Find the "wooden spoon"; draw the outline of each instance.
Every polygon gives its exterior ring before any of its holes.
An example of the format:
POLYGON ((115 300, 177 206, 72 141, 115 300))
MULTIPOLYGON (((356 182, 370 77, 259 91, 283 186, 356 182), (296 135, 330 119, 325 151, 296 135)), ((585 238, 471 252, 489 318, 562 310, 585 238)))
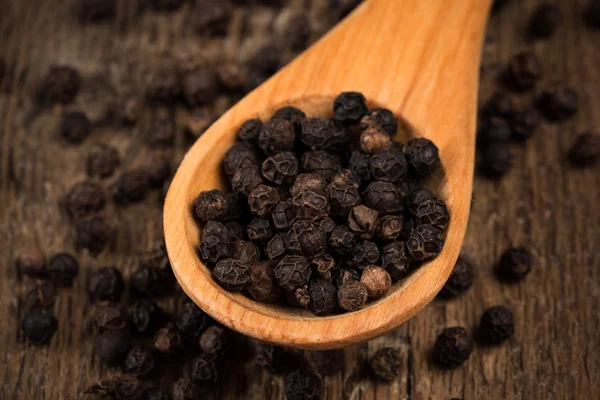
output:
POLYGON ((475 132, 480 56, 485 26, 491 0, 368 0, 312 47, 234 106, 209 128, 187 153, 169 189, 164 210, 164 226, 167 249, 175 275, 182 287, 193 301, 216 320, 237 331, 270 343, 314 350, 336 348, 367 340, 393 329, 409 319, 433 299, 446 281, 457 259, 466 229, 471 200, 475 145, 475 132), (331 115, 333 100, 343 91, 362 91, 371 106, 387 107, 405 120, 417 136, 428 137, 437 144, 445 171, 435 190, 446 202, 451 216, 445 245, 440 255, 394 286, 389 295, 359 311, 326 317, 317 317, 306 311, 256 302, 241 294, 226 291, 213 280, 211 273, 201 262, 197 253, 200 240, 200 231, 191 213, 193 201, 200 191, 226 187, 221 167, 224 154, 236 140, 236 131, 245 120, 256 117, 266 120, 280 107, 290 105, 298 107, 311 116, 331 115))

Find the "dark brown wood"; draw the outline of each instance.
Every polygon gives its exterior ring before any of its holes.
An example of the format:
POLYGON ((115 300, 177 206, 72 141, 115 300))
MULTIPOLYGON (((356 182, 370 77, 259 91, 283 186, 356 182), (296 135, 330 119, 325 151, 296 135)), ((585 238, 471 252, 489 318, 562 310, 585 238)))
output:
MULTIPOLYGON (((600 113, 600 33, 587 30, 580 21, 585 0, 559 0, 565 21, 553 39, 533 43, 523 40, 527 18, 540 0, 516 1, 491 19, 482 68, 481 99, 485 100, 497 86, 495 79, 509 56, 519 50, 532 49, 544 60, 545 72, 541 87, 555 81, 571 84, 579 89, 583 106, 573 120, 560 124, 545 124, 526 145, 515 145, 516 167, 499 184, 476 177, 475 202, 463 251, 477 262, 477 280, 467 295, 452 301, 436 301, 394 333, 345 350, 346 364, 343 373, 324 379, 324 398, 373 399, 534 399, 595 398, 600 388, 600 206, 600 169, 576 170, 568 166, 565 155, 577 132, 599 129, 600 113), (477 347, 469 361, 457 370, 443 371, 432 365, 429 354, 438 332, 448 326, 475 327, 485 307, 497 304, 510 305, 516 316, 516 334, 508 343, 494 348, 477 347), (522 284, 506 285, 494 278, 493 267, 503 250, 512 245, 524 245, 532 249, 536 261, 534 270, 522 284), (401 378, 389 384, 375 383, 364 369, 368 357, 383 346, 399 346, 405 362, 401 378)), ((148 108, 136 128, 127 129, 98 124, 90 138, 81 146, 69 146, 56 139, 57 110, 36 110, 32 101, 35 86, 50 64, 61 63, 77 66, 85 79, 74 108, 83 109, 97 122, 106 104, 123 90, 143 90, 145 74, 166 52, 234 56, 240 43, 243 14, 238 12, 230 30, 238 33, 223 46, 196 37, 190 23, 191 3, 174 13, 162 15, 149 11, 136 17, 137 0, 121 1, 116 21, 83 27, 72 14, 77 1, 10 0, 0 6, 0 53, 9 67, 0 89, 0 316, 0 399, 78 399, 84 389, 98 379, 119 372, 101 365, 93 353, 94 330, 91 321, 93 309, 84 292, 88 272, 100 265, 117 265, 128 277, 142 254, 161 236, 161 198, 156 191, 141 204, 106 210, 115 216, 116 239, 96 258, 75 248, 73 227, 58 204, 70 186, 84 177, 83 163, 86 152, 94 143, 107 142, 117 146, 124 157, 124 169, 144 164, 152 152, 141 143, 154 112, 148 108), (55 308, 60 328, 48 347, 37 347, 24 343, 18 322, 24 311, 23 296, 32 281, 19 276, 10 264, 19 248, 38 245, 48 256, 62 250, 74 251, 83 267, 72 289, 62 289, 55 308)), ((248 357, 234 362, 229 382, 211 397, 228 399, 251 398, 282 399, 282 379, 256 368, 248 357)), ((326 0, 294 1, 297 6, 309 8, 317 32, 327 29, 326 0)), ((178 109, 179 131, 172 155, 175 162, 185 154, 184 109, 178 109)), ((169 381, 179 368, 174 364, 161 380, 169 381)), ((531 101, 532 93, 514 97, 523 105, 531 101)), ((174 309, 174 300, 164 300, 162 305, 174 309)))

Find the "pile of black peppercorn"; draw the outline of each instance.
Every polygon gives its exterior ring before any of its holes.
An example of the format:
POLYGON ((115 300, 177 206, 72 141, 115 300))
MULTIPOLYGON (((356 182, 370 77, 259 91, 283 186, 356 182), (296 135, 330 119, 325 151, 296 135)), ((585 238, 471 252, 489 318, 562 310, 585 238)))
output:
POLYGON ((321 316, 343 311, 355 311, 364 307, 369 299, 379 299, 387 294, 393 282, 401 280, 423 263, 436 257, 442 249, 449 216, 445 202, 421 186, 421 180, 433 174, 440 166, 438 148, 427 138, 411 138, 404 144, 394 141, 398 123, 392 112, 383 108, 368 109, 363 95, 356 92, 346 92, 339 95, 333 106, 334 117, 307 117, 303 111, 293 107, 279 108, 268 122, 253 118, 243 123, 237 132, 238 142, 226 152, 222 166, 231 186, 231 193, 214 190, 200 192, 193 205, 194 215, 202 225, 202 238, 199 250, 200 259, 212 270, 213 278, 226 290, 244 292, 257 301, 271 303, 281 300, 294 307, 304 307, 321 316))

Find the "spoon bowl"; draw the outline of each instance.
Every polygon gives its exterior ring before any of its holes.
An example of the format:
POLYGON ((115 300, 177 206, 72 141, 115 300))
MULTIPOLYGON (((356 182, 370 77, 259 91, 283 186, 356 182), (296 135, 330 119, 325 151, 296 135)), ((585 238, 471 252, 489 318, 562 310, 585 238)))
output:
POLYGON ((175 275, 184 290, 193 301, 216 320, 237 331, 264 341, 280 345, 315 350, 338 348, 373 338, 395 328, 413 316, 433 299, 448 278, 459 254, 467 224, 471 198, 475 145, 475 129, 480 51, 490 0, 464 0, 457 2, 442 0, 371 0, 365 2, 322 39, 282 70, 235 105, 210 127, 188 152, 174 177, 165 202, 164 226, 167 249, 175 275), (318 318, 308 311, 272 304, 259 303, 241 294, 226 291, 213 280, 210 270, 202 264, 197 252, 200 242, 200 230, 191 210, 195 198, 201 190, 228 189, 222 169, 223 156, 236 140, 236 131, 245 120, 257 117, 267 121, 278 108, 289 105, 300 108, 309 116, 331 115, 334 100, 342 91, 357 91, 365 94, 369 107, 378 106, 390 109, 410 126, 412 135, 430 138, 438 146, 444 172, 435 183, 435 193, 445 200, 451 217, 443 250, 437 258, 425 264, 405 279, 395 284, 388 295, 359 311, 318 318))

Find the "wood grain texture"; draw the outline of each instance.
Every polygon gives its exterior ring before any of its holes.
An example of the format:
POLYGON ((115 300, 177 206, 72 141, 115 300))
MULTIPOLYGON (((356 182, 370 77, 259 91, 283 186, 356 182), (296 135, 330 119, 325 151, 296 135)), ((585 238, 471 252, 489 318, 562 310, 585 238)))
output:
MULTIPOLYGON (((579 87, 583 107, 571 121, 555 125, 545 123, 526 146, 515 146, 516 167, 498 184, 476 177, 474 184, 475 201, 463 250, 478 263, 477 280, 467 295, 450 302, 435 301, 400 328, 380 338, 345 349, 346 365, 342 373, 324 379, 324 399, 451 399, 595 399, 600 388, 600 292, 597 285, 600 278, 600 210, 600 169, 574 170, 567 166, 565 155, 577 132, 597 129, 600 124, 600 70, 600 33, 587 30, 580 23, 585 0, 556 0, 565 13, 563 25, 551 41, 528 43, 523 40, 527 17, 541 1, 524 0, 513 4, 491 19, 483 56, 481 98, 485 100, 496 87, 495 78, 508 57, 518 50, 532 49, 544 60, 545 74, 541 87, 556 80, 579 87), (442 371, 429 362, 429 352, 439 330, 451 325, 475 326, 485 306, 507 304, 514 310, 517 321, 516 336, 500 348, 477 348, 467 364, 453 371, 442 371), (535 268, 523 284, 505 285, 495 279, 492 268, 502 251, 510 245, 529 245, 536 258, 535 268), (388 384, 376 383, 364 374, 366 360, 375 350, 388 345, 400 347, 405 365, 400 379, 388 384)), ((3 325, 0 331, 0 399, 77 399, 82 390, 100 377, 119 372, 102 366, 93 354, 92 308, 84 294, 85 280, 92 267, 115 264, 128 276, 136 266, 136 260, 162 232, 159 195, 150 196, 143 204, 111 210, 119 215, 118 237, 96 260, 81 250, 76 252, 83 268, 72 290, 62 290, 55 309, 61 327, 48 347, 38 348, 24 343, 17 324, 23 312, 22 297, 31 281, 21 280, 9 265, 19 247, 36 244, 48 254, 62 250, 75 251, 73 231, 57 204, 71 184, 82 178, 83 153, 92 143, 110 141, 127 157, 126 167, 143 160, 150 154, 140 145, 153 111, 147 110, 140 125, 133 130, 98 127, 82 148, 67 147, 54 139, 57 117, 48 111, 32 119, 31 92, 50 63, 70 63, 80 68, 86 80, 76 105, 94 113, 89 98, 100 104, 111 96, 109 88, 143 86, 141 60, 155 59, 170 47, 202 50, 211 44, 198 42, 186 19, 190 5, 172 15, 145 14, 140 18, 132 17, 135 1, 121 2, 117 21, 83 28, 68 12, 77 1, 11 0, 2 4, 0 15, 0 53, 13 67, 8 80, 3 80, 0 95, 0 309, 3 325), (108 84, 93 84, 99 78, 108 84)), ((249 398, 282 399, 282 379, 258 369, 250 361, 239 362, 228 382, 210 398, 229 399, 249 398)), ((186 149, 181 128, 172 154, 179 161, 186 149)), ((311 0, 311 16, 323 9, 324 1, 311 0)), ((532 95, 518 96, 519 103, 528 104, 532 95)), ((176 113, 183 120, 184 109, 176 113)))
POLYGON ((166 244, 175 275, 186 293, 203 309, 218 321, 244 334, 280 345, 316 350, 343 347, 379 336, 406 321, 432 300, 446 281, 459 254, 469 214, 474 160, 479 58, 490 1, 466 0, 449 5, 446 0, 417 1, 377 0, 364 3, 322 39, 282 70, 235 105, 208 129, 186 155, 173 180, 165 203, 164 220, 166 244), (372 106, 383 106, 404 118, 411 131, 410 136, 427 136, 439 146, 444 173, 430 179, 435 181, 435 190, 446 202, 451 218, 444 247, 439 256, 393 287, 390 294, 359 311, 318 318, 307 310, 303 312, 276 305, 258 303, 241 294, 226 291, 212 278, 211 273, 200 261, 197 252, 200 242, 200 232, 190 210, 198 193, 218 187, 225 188, 221 159, 236 139, 237 130, 245 120, 258 116, 265 121, 279 108, 288 104, 298 107, 312 117, 331 114, 332 104, 340 92, 357 91, 363 93, 372 106))

